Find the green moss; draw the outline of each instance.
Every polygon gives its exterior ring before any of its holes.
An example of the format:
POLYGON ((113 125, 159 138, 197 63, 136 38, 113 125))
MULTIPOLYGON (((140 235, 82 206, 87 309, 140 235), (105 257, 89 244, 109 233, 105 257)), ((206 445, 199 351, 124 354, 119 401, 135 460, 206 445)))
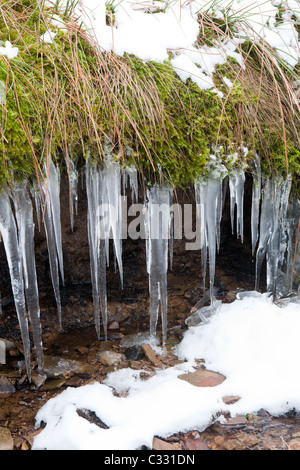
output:
MULTIPOLYGON (((209 157, 216 145, 221 149, 225 160, 228 154, 238 152, 241 145, 248 146, 250 153, 257 151, 262 157, 265 171, 287 172, 286 154, 288 158, 288 170, 297 179, 300 173, 299 146, 288 126, 284 136, 282 130, 282 117, 276 105, 270 118, 258 99, 265 103, 270 103, 269 84, 259 90, 260 78, 259 60, 247 42, 243 44, 252 72, 252 82, 248 82, 236 61, 229 58, 227 63, 217 68, 213 78, 217 88, 225 94, 222 100, 216 92, 202 90, 190 80, 183 84, 169 63, 144 62, 133 56, 117 57, 113 54, 100 54, 81 31, 58 32, 53 44, 45 44, 38 38, 50 27, 47 14, 43 18, 30 1, 22 0, 14 7, 19 19, 17 29, 12 20, 10 28, 6 28, 7 21, 0 17, 1 41, 9 40, 19 48, 18 58, 9 61, 0 55, 0 80, 6 87, 6 102, 0 109, 1 128, 0 143, 3 157, 0 161, 0 185, 12 178, 17 179, 29 178, 40 174, 43 163, 49 155, 63 161, 66 150, 76 157, 90 155, 97 161, 103 159, 103 147, 106 141, 110 142, 114 153, 122 164, 135 164, 148 181, 164 180, 175 186, 184 188, 192 184, 195 178, 204 171, 209 157), (233 86, 229 91, 223 80, 225 76, 233 82, 233 86)), ((245 163, 241 154, 242 163, 238 159, 236 164, 245 163)))

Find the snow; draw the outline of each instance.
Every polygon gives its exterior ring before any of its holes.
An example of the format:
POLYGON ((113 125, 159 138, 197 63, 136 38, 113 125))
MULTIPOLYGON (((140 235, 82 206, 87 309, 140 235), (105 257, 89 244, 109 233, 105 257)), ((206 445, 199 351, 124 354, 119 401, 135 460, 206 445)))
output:
MULTIPOLYGON (((214 87, 213 76, 217 65, 225 63, 228 57, 234 57, 243 69, 244 66, 242 55, 239 51, 239 45, 248 39, 263 42, 268 52, 271 46, 279 63, 284 62, 286 66, 293 68, 299 62, 300 50, 299 36, 295 26, 295 19, 300 20, 300 6, 298 0, 252 0, 220 0, 216 1, 198 0, 184 2, 177 0, 170 2, 164 0, 157 2, 150 0, 140 2, 105 0, 82 0, 75 6, 75 16, 96 41, 101 51, 114 52, 118 55, 133 54, 145 61, 164 62, 168 60, 181 79, 185 81, 189 78, 204 90, 210 89, 223 98, 223 94, 214 87), (197 44, 197 39, 201 32, 201 17, 205 23, 207 17, 223 19, 230 25, 232 37, 215 39, 211 46, 197 44), (106 23, 106 14, 111 18, 111 24, 106 23)), ((53 15, 52 25, 60 29, 64 27, 59 15, 53 15)), ((52 42, 55 38, 52 32, 50 36, 46 33, 46 41, 52 42)), ((61 0, 61 6, 66 5, 66 0, 61 0)), ((230 87, 230 81, 224 81, 230 87)))
POLYGON ((17 57, 19 51, 17 47, 13 47, 11 43, 8 41, 6 41, 4 46, 0 46, 0 56, 7 56, 8 59, 13 59, 17 57))
POLYGON ((282 308, 274 304, 267 294, 247 292, 231 304, 222 304, 221 309, 205 324, 189 328, 177 348, 176 353, 184 362, 176 366, 156 371, 156 375, 146 380, 141 379, 140 372, 127 369, 110 373, 104 384, 96 383, 78 388, 69 388, 45 404, 37 413, 37 427, 43 420, 47 425, 34 439, 33 449, 98 449, 109 450, 136 449, 143 445, 151 447, 154 434, 164 437, 176 432, 196 429, 203 430, 209 425, 218 412, 230 411, 231 416, 257 412, 261 407, 276 416, 294 408, 300 411, 300 377, 297 372, 300 353, 300 314, 299 302, 284 302, 282 308), (226 375, 226 381, 215 387, 196 387, 177 377, 183 373, 194 370, 196 358, 205 360, 206 368, 226 375), (95 412, 100 419, 110 427, 106 431, 80 417, 75 411, 80 408, 85 408, 95 412), (242 397, 235 404, 225 405, 221 398, 227 395, 236 395, 242 397), (117 397, 114 393, 115 388, 120 392, 128 391, 127 396, 117 397))

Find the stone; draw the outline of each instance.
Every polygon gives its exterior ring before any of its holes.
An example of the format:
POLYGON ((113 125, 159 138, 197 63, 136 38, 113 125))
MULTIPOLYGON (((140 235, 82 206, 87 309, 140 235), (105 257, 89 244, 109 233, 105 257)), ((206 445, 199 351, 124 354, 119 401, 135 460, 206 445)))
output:
POLYGON ((0 398, 6 398, 10 396, 14 393, 15 393, 15 389, 14 387, 8 379, 8 378, 4 376, 0 376, 0 398))
POLYGON ((220 385, 227 378, 224 376, 216 372, 203 369, 201 369, 194 372, 190 372, 185 374, 182 374, 178 376, 179 379, 184 380, 195 386, 200 387, 214 387, 220 385))
POLYGON ((145 354, 141 346, 133 346, 126 348, 126 350, 124 352, 126 359, 133 361, 138 361, 144 358, 145 356, 145 354))
POLYGON ((157 356, 155 352, 149 344, 146 344, 142 346, 144 353, 148 360, 156 367, 162 367, 163 365, 163 364, 159 358, 157 356))
POLYGON ((82 367, 82 363, 72 360, 65 359, 61 357, 45 355, 44 360, 44 372, 48 378, 56 378, 62 376, 66 376, 72 372, 77 371, 82 367))
POLYGON ((43 391, 50 391, 61 388, 66 382, 67 381, 63 378, 55 378, 57 379, 53 379, 43 385, 40 390, 43 391))
POLYGON ((123 355, 110 350, 106 350, 108 351, 101 351, 97 353, 97 357, 101 363, 102 364, 108 366, 116 365, 117 364, 121 362, 123 358, 123 355))
POLYGON ((155 436, 153 439, 152 448, 154 450, 162 450, 177 451, 182 450, 182 448, 179 442, 177 442, 173 443, 162 440, 155 436))
POLYGON ((5 427, 0 427, 0 451, 5 450, 13 450, 14 444, 13 439, 11 433, 9 429, 5 427))
POLYGON ((47 378, 47 376, 46 375, 35 372, 33 372, 31 378, 31 380, 35 387, 38 389, 46 382, 47 378))
POLYGON ((222 396, 222 400, 225 404, 230 405, 235 403, 240 400, 240 397, 238 396, 224 396, 223 398, 222 396))
POLYGON ((186 450, 209 450, 208 446, 205 444, 201 438, 197 438, 195 439, 188 437, 190 436, 185 436, 184 439, 184 446, 186 450))
POLYGON ((111 330, 115 330, 119 329, 120 326, 119 323, 120 322, 114 321, 109 325, 108 329, 111 330))
POLYGON ((295 438, 297 439, 293 439, 288 442, 288 444, 287 444, 289 449, 294 450, 300 450, 300 439, 298 438, 299 439, 295 438))

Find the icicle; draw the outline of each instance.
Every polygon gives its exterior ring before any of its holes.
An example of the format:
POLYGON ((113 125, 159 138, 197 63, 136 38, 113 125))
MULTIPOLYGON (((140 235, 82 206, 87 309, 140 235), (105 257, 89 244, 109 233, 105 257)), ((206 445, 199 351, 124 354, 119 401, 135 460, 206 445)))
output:
POLYGON ((234 223, 235 205, 236 207, 236 229, 237 237, 240 237, 242 244, 243 242, 243 211, 244 195, 244 191, 245 175, 243 170, 236 170, 229 175, 230 199, 230 209, 231 219, 232 233, 234 233, 234 223))
POLYGON ((106 282, 106 267, 109 263, 109 238, 112 233, 114 253, 119 269, 121 283, 123 286, 122 241, 121 179, 121 174, 119 164, 111 159, 107 153, 107 158, 104 164, 103 168, 99 169, 88 161, 86 165, 86 183, 88 199, 88 232, 90 252, 91 272, 96 330, 100 339, 100 311, 105 334, 107 337, 107 305, 106 282))
POLYGON ((134 167, 127 167, 123 169, 122 170, 122 181, 124 194, 127 188, 127 183, 129 179, 129 186, 131 191, 131 195, 132 201, 138 202, 138 186, 137 169, 134 167))
POLYGON ((26 313, 23 276, 22 269, 22 265, 17 235, 17 229, 11 207, 8 194, 5 192, 0 193, 0 230, 3 240, 10 273, 11 282, 15 305, 20 327, 21 335, 23 344, 25 361, 28 379, 31 380, 30 359, 30 343, 28 323, 26 313))
POLYGON ((253 167, 252 176, 253 176, 252 195, 251 221, 252 248, 252 257, 254 254, 255 250, 258 240, 258 235, 259 215, 261 195, 261 169, 260 160, 257 154, 256 154, 253 160, 253 167))
POLYGON ((213 288, 215 273, 215 266, 216 250, 219 246, 220 234, 220 226, 223 204, 223 191, 222 182, 226 175, 226 170, 222 164, 214 163, 211 166, 208 177, 200 179, 195 183, 195 190, 196 202, 201 209, 201 223, 200 227, 201 233, 201 255, 203 286, 203 290, 205 293, 206 266, 207 262, 207 252, 209 257, 209 287, 211 294, 211 304, 215 299, 213 293, 213 288))
POLYGON ((288 184, 282 177, 277 177, 272 181, 266 179, 263 190, 263 197, 261 209, 259 243, 256 256, 256 290, 258 290, 261 267, 266 256, 267 263, 267 291, 272 293, 275 298, 278 294, 283 295, 289 284, 288 275, 284 274, 286 259, 288 255, 292 237, 292 229, 287 219, 289 197, 291 182, 290 177, 288 184))
POLYGON ((33 339, 37 355, 38 366, 41 371, 44 365, 42 341, 42 331, 40 321, 40 312, 38 287, 35 262, 34 239, 34 229, 32 204, 26 188, 26 183, 22 184, 15 184, 14 189, 14 198, 19 235, 19 250, 22 262, 25 287, 25 292, 33 339))
POLYGON ((74 162, 69 158, 68 159, 68 164, 67 162, 69 175, 70 191, 69 201, 70 217, 71 229, 73 232, 74 224, 74 211, 77 216, 78 198, 77 190, 78 184, 78 173, 75 166, 74 162))
POLYGON ((122 225, 121 196, 121 177, 119 164, 110 159, 106 161, 104 172, 105 170, 105 175, 104 175, 108 200, 109 214, 109 224, 113 238, 113 243, 120 274, 121 286, 123 286, 123 276, 122 253, 122 233, 121 229, 122 225))
POLYGON ((168 259, 168 242, 170 226, 170 193, 169 189, 159 186, 155 186, 147 191, 147 229, 148 239, 146 240, 147 258, 147 266, 149 277, 149 282, 150 304, 149 310, 150 318, 150 335, 155 336, 159 311, 159 306, 161 311, 162 335, 162 342, 165 344, 167 329, 167 281, 168 259))
POLYGON ((48 186, 46 194, 46 198, 50 203, 50 208, 52 217, 53 229, 55 238, 55 242, 60 272, 63 284, 64 284, 63 256, 62 249, 61 221, 60 216, 60 175, 59 168, 54 166, 53 162, 50 160, 49 166, 48 181, 48 186))
POLYGON ((62 324, 60 289, 59 272, 60 272, 63 284, 64 282, 63 261, 61 229, 60 210, 60 176, 58 168, 56 168, 50 159, 48 176, 47 181, 41 183, 41 191, 35 194, 38 197, 43 211, 43 218, 47 242, 50 268, 51 278, 57 305, 59 324, 61 328, 62 324))

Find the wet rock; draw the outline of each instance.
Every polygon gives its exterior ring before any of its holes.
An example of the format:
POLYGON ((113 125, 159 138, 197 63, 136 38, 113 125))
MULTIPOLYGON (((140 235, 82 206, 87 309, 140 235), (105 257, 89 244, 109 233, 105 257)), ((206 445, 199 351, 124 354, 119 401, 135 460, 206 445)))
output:
POLYGON ((119 329, 120 325, 119 326, 119 322, 115 321, 111 323, 108 328, 110 330, 115 330, 119 329))
POLYGON ((195 386, 200 387, 214 387, 221 384, 226 378, 226 377, 216 372, 210 371, 205 369, 201 369, 194 372, 187 373, 178 376, 179 379, 184 380, 195 386))
POLYGON ((66 376, 72 372, 77 371, 83 366, 80 362, 72 360, 68 360, 57 356, 49 356, 45 355, 44 360, 44 372, 48 378, 56 378, 62 376, 66 376))
POLYGON ((142 346, 143 351, 148 360, 156 367, 162 367, 163 365, 163 364, 159 358, 157 356, 155 352, 149 344, 146 344, 142 346))
POLYGON ((4 376, 0 376, 0 398, 6 398, 10 396, 14 393, 15 393, 15 389, 14 387, 8 379, 8 378, 4 376))
POLYGON ((14 444, 12 436, 10 430, 5 427, 0 427, 0 451, 5 450, 13 450, 14 444))
POLYGON ((46 382, 47 378, 47 376, 43 374, 38 374, 40 373, 33 372, 31 378, 31 380, 34 386, 38 389, 46 382))
POLYGON ((222 400, 225 404, 230 405, 235 403, 240 400, 240 397, 238 396, 224 396, 223 398, 222 396, 222 400))
POLYGON ((123 355, 119 353, 114 352, 116 351, 106 350, 108 351, 101 351, 97 353, 97 357, 101 363, 102 364, 108 366, 116 365, 117 364, 121 362, 123 358, 123 355))
POLYGON ((125 358, 132 361, 138 361, 144 358, 145 356, 145 354, 141 346, 132 346, 128 348, 124 351, 125 358))
POLYGON ((179 442, 173 443, 162 440, 155 436, 153 439, 152 448, 154 450, 167 450, 171 451, 182 450, 182 448, 179 442))
POLYGON ((53 379, 43 385, 40 390, 43 391, 50 391, 61 388, 66 382, 64 378, 56 378, 58 379, 53 379))

